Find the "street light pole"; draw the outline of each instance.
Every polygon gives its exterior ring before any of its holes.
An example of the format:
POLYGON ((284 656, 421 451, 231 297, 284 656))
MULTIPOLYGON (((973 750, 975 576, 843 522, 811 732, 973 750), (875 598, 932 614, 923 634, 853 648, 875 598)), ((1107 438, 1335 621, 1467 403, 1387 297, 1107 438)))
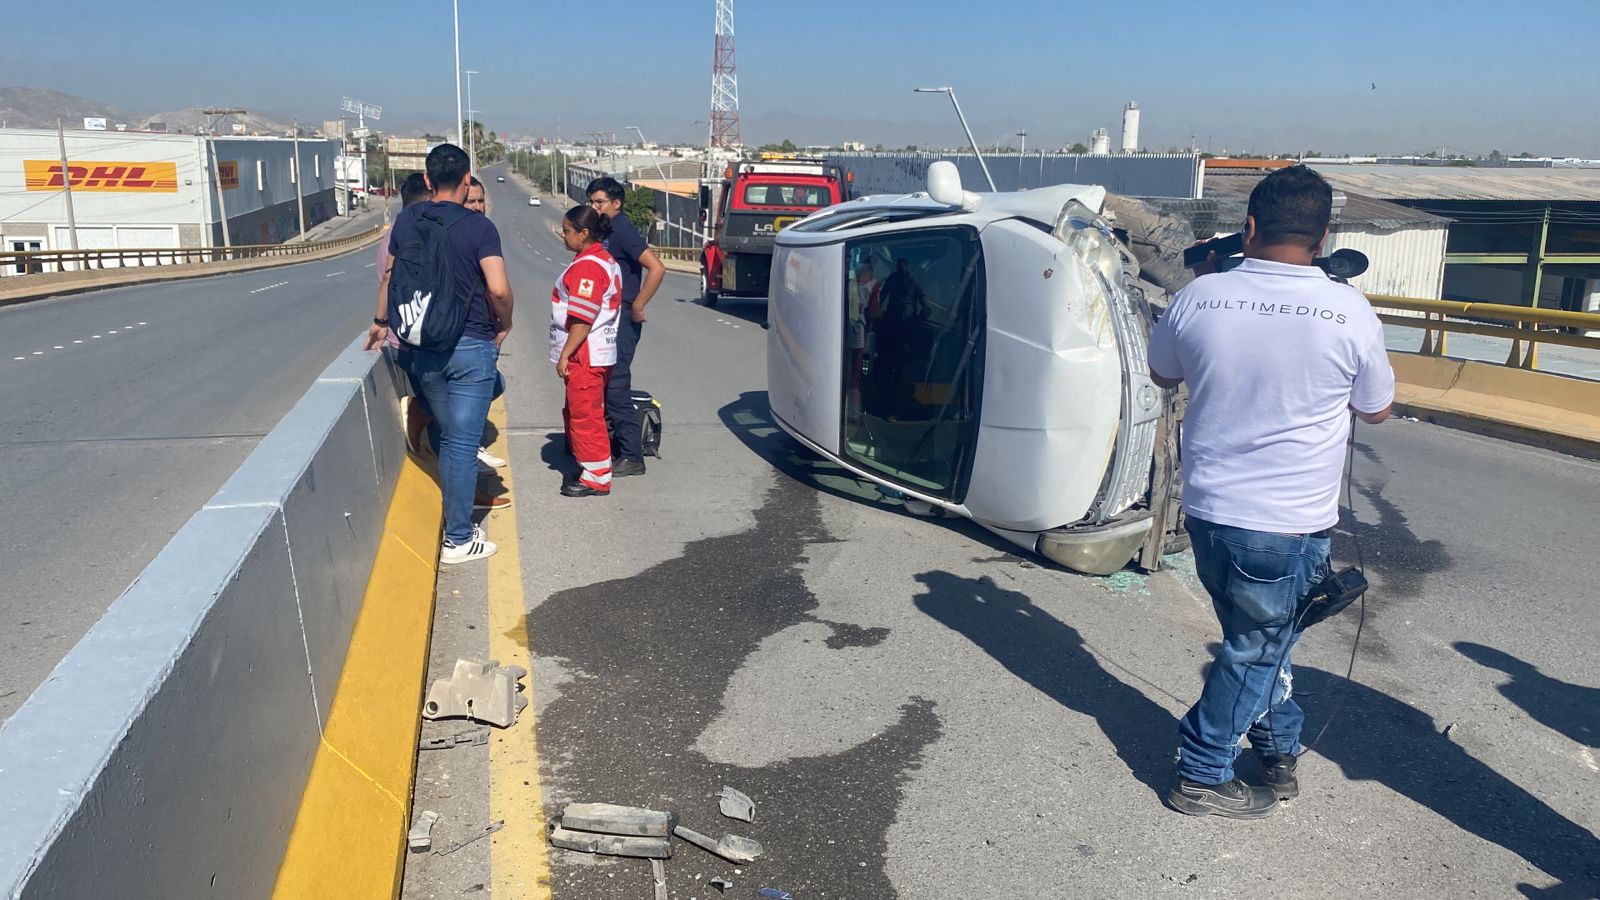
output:
POLYGON ((294 181, 295 185, 300 238, 304 242, 306 230, 305 214, 303 200, 305 186, 300 161, 298 120, 296 119, 293 124, 294 181))
POLYGON ((465 70, 467 98, 467 139, 469 143, 470 171, 475 174, 478 167, 475 149, 476 125, 475 115, 476 111, 472 106, 471 95, 471 88, 472 76, 479 73, 474 70, 465 70))
MULTIPOLYGON (((672 242, 673 233, 673 224, 670 215, 670 187, 658 154, 656 166, 662 181, 663 201, 663 217, 667 226, 667 237, 669 246, 672 242)), ((636 126, 627 126, 627 129, 635 132, 639 135, 641 146, 648 143, 641 129, 636 126)))
POLYGON ((1016 133, 1019 137, 1021 142, 1019 150, 1018 169, 1018 180, 1017 187, 1020 191, 1022 187, 1022 168, 1025 151, 1027 131, 1024 129, 1016 133))
POLYGON ((459 23, 459 0, 453 0, 454 41, 455 57, 455 82, 457 117, 457 144, 458 148, 464 142, 462 134, 463 109, 462 104, 460 54, 459 23))
POLYGON ((961 109, 953 88, 948 86, 933 88, 918 88, 913 90, 918 93, 940 93, 947 94, 951 99, 960 122, 964 130, 991 191, 997 191, 995 183, 961 109))

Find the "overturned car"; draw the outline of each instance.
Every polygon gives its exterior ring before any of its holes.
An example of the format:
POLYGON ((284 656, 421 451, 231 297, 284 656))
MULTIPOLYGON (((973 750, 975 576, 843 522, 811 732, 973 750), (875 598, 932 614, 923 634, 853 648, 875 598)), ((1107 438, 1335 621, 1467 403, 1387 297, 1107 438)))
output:
POLYGON ((1179 399, 1150 380, 1145 345, 1154 320, 1139 264, 1102 213, 1107 195, 1101 187, 1066 185, 1021 192, 974 194, 963 190, 953 164, 933 164, 927 193, 861 198, 820 210, 779 234, 772 269, 768 364, 770 412, 785 431, 818 454, 900 496, 912 513, 964 516, 1016 544, 1077 571, 1106 575, 1131 563, 1155 570, 1163 554, 1182 546, 1178 467, 1179 399))

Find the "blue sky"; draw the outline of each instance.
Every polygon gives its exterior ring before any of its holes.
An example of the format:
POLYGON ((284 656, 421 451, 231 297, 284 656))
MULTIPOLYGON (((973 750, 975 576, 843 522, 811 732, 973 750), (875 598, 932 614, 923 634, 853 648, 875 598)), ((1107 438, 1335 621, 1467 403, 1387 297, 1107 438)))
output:
MULTIPOLYGON (((959 144, 961 134, 944 97, 913 95, 916 86, 954 84, 981 143, 997 143, 1026 128, 1030 147, 1058 147, 1103 126, 1117 139, 1123 102, 1141 103, 1144 146, 1156 150, 1197 140, 1216 151, 1408 152, 1434 147, 1600 156, 1600 67, 1587 46, 1600 31, 1600 0, 1413 2, 1352 0, 1321 6, 1291 6, 1256 16, 1218 14, 1229 4, 1015 0, 1004 4, 941 0, 741 0, 735 13, 741 101, 746 141, 959 144)), ((65 13, 11 18, 0 66, 0 83, 61 90, 141 113, 201 104, 233 105, 310 120, 334 117, 341 94, 383 105, 387 125, 445 129, 454 115, 449 0, 278 0, 274 3, 77 1, 65 13)), ((463 68, 478 69, 472 97, 488 127, 521 135, 644 128, 652 140, 703 140, 709 96, 713 0, 555 4, 537 0, 462 0, 463 68)))

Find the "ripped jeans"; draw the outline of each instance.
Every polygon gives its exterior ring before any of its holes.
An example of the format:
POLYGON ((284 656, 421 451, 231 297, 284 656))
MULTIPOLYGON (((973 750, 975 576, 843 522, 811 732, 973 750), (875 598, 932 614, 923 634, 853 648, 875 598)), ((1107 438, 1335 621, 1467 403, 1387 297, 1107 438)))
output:
POLYGON ((1292 698, 1291 650, 1302 632, 1293 630, 1296 604, 1330 572, 1330 540, 1326 533, 1295 535, 1264 532, 1214 524, 1191 516, 1187 520, 1198 576, 1210 596, 1222 630, 1222 647, 1208 672, 1200 699, 1180 721, 1179 776, 1199 783, 1216 784, 1231 780, 1240 737, 1248 733, 1252 747, 1260 753, 1298 755, 1305 714, 1292 698))

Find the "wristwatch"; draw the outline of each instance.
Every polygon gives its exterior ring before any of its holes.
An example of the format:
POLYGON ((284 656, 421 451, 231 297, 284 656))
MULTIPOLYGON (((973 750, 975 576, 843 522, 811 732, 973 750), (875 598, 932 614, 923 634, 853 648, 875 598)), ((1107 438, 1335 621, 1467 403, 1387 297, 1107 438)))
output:
POLYGON ((386 327, 389 325, 389 320, 385 318, 374 317, 372 321, 376 325, 386 327))

